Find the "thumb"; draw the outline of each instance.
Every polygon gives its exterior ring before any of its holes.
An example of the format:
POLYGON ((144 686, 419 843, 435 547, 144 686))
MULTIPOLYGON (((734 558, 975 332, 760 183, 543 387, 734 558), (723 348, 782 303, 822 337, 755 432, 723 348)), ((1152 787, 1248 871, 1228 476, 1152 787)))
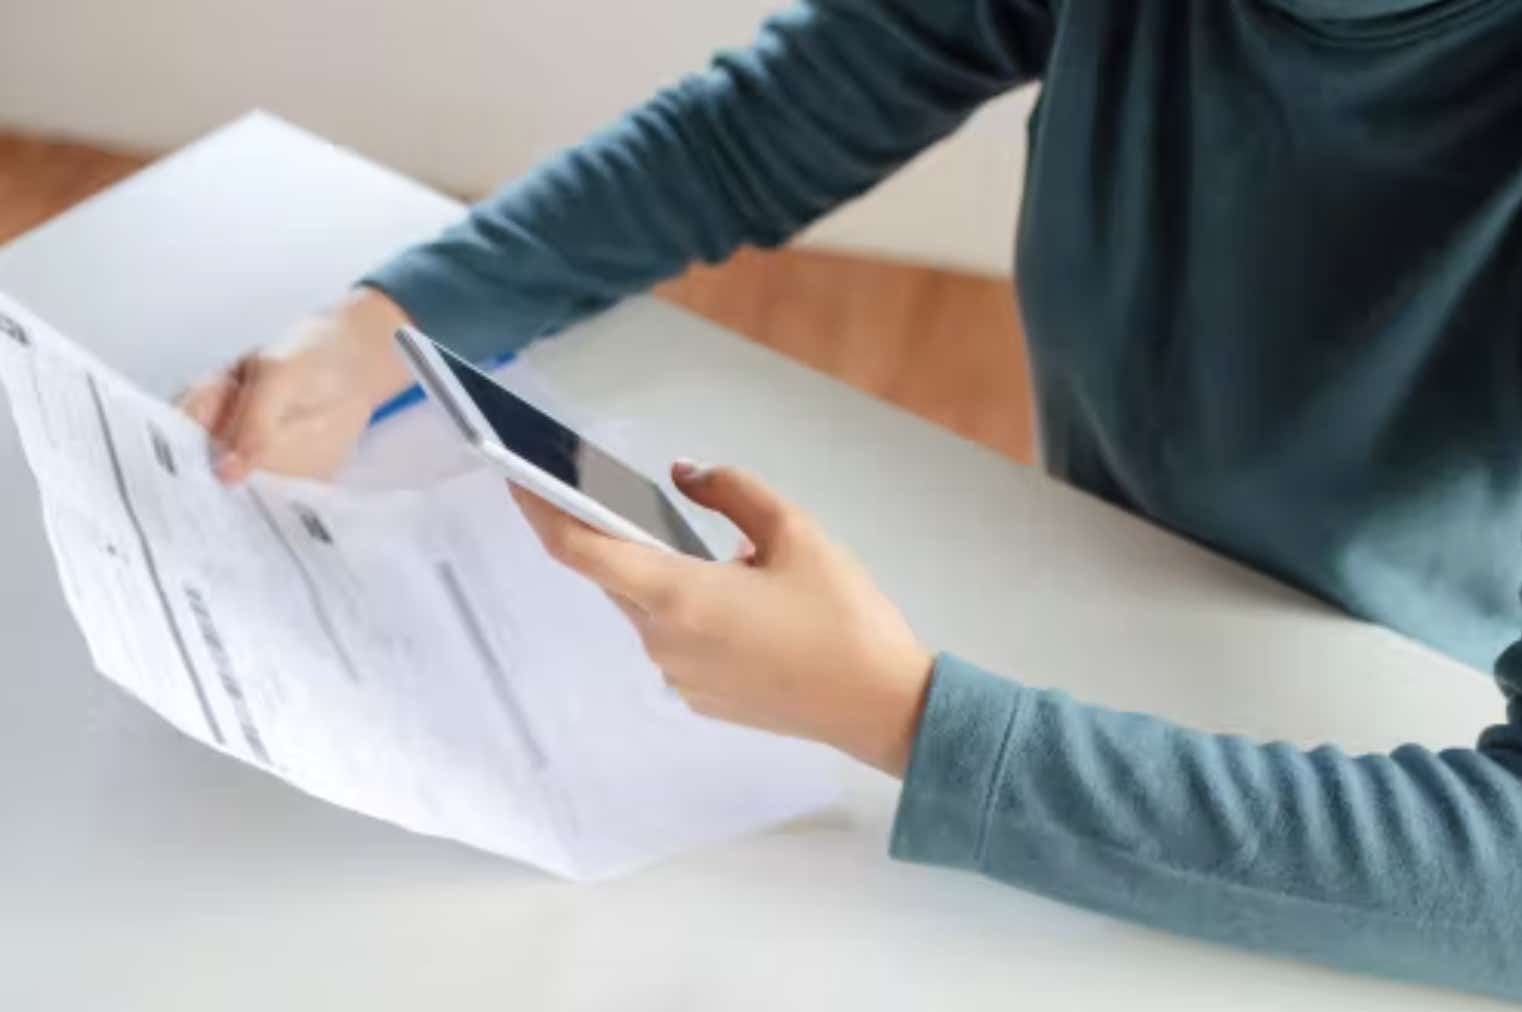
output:
POLYGON ((753 544, 757 561, 763 562, 776 556, 795 526, 799 513, 794 507, 756 477, 740 469, 728 467, 709 468, 688 460, 679 460, 673 465, 672 476, 679 489, 695 503, 718 512, 730 519, 753 544))
POLYGON ((267 446, 274 434, 283 410, 283 400, 278 384, 270 382, 267 363, 256 357, 240 363, 236 397, 227 414, 229 421, 222 435, 222 449, 215 466, 218 477, 228 483, 236 483, 244 479, 259 463, 267 446))

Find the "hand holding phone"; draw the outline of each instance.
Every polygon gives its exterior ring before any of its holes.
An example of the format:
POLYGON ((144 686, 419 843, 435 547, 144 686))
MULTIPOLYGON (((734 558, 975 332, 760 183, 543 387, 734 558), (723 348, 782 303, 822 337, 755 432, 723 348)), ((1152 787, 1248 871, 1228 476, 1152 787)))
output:
POLYGON ((453 426, 475 451, 513 482, 580 520, 613 536, 710 560, 717 558, 715 552, 684 518, 661 487, 607 451, 514 394, 485 373, 411 327, 401 327, 394 337, 425 390, 444 410, 453 426))

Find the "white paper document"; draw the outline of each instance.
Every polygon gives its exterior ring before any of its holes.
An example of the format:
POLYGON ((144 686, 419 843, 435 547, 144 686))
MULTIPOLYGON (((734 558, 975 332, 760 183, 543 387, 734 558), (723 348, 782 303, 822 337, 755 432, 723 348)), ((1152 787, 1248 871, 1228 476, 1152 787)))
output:
POLYGON ((422 491, 361 491, 258 474, 240 489, 222 488, 211 474, 205 433, 175 409, 144 394, 16 303, 0 295, 0 375, 36 481, 64 593, 101 672, 187 734, 330 802, 427 834, 448 837, 577 879, 601 879, 817 808, 835 797, 834 760, 819 747, 714 722, 691 713, 667 687, 622 616, 595 588, 547 559, 496 475, 477 469, 422 491))

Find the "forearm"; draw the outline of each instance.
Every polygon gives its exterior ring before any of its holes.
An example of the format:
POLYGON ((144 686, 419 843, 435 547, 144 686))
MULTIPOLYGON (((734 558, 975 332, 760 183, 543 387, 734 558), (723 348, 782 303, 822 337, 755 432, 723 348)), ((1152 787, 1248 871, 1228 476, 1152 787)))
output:
POLYGON ((1522 927, 1516 919, 1522 886, 1522 786, 1516 777, 1516 732, 1510 725, 1487 732, 1484 748, 1434 753, 1408 746, 1387 755, 1348 757, 1329 747, 1307 753, 1282 744, 1262 746, 1237 738, 1192 732, 1146 716, 1110 712, 997 678, 945 656, 938 662, 901 800, 891 851, 900 858, 971 869, 1045 895, 1182 933, 1396 977, 1522 998, 1522 927))
POLYGON ((929 5, 908 0, 824 0, 800 5, 768 22, 751 49, 719 56, 708 70, 668 89, 615 124, 475 206, 464 222, 372 273, 366 281, 390 294, 431 334, 478 358, 550 332, 679 271, 693 259, 720 261, 742 244, 775 245, 833 206, 862 192, 921 149, 951 131, 978 103, 1038 73, 1052 27, 1043 2, 1001 3, 998 18, 985 11, 995 0, 967 0, 929 5))

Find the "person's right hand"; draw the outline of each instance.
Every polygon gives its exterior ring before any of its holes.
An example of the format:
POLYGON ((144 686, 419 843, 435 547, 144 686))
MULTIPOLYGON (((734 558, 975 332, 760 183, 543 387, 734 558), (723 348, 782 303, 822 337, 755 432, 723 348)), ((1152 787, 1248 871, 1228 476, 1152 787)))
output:
POLYGON ((410 374, 391 337, 396 328, 410 322, 401 307, 374 289, 358 288, 331 311, 302 320, 280 342, 252 350, 224 370, 198 382, 179 399, 179 406, 209 431, 216 447, 215 471, 227 484, 241 482, 254 468, 307 477, 329 477, 347 457, 375 409, 410 383, 410 374))

